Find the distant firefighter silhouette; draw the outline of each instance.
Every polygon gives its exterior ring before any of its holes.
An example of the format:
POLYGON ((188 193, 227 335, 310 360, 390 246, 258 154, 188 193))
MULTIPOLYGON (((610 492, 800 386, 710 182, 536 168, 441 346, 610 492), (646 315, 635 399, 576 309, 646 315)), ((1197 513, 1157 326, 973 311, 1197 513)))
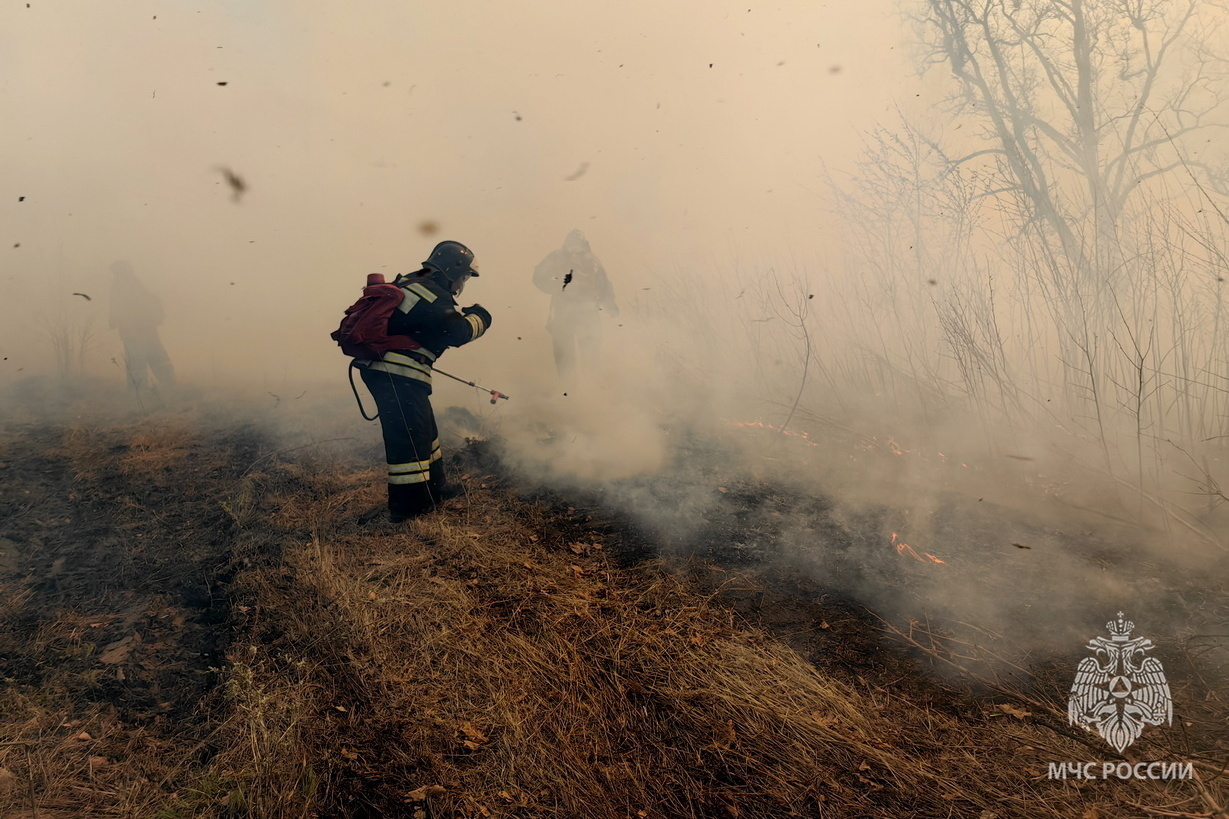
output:
POLYGON ((562 246, 545 257, 534 270, 534 283, 538 289, 551 295, 550 315, 546 326, 552 336, 557 371, 561 379, 571 380, 580 367, 589 367, 596 362, 602 341, 601 313, 616 317, 619 312, 609 280, 601 263, 593 253, 583 233, 575 228, 567 236, 562 246))
POLYGON ((160 387, 172 387, 175 382, 173 365, 159 337, 158 328, 163 322, 164 316, 161 301, 136 277, 127 261, 117 261, 111 267, 113 279, 110 297, 109 327, 117 330, 123 345, 128 386, 137 392, 146 386, 149 372, 153 373, 160 387))

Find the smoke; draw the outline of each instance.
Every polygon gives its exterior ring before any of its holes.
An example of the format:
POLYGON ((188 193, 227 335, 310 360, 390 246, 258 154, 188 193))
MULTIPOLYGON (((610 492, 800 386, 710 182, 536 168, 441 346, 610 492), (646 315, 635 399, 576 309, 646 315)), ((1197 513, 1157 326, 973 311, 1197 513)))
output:
MULTIPOLYGON (((362 13, 316 1, 287 5, 227 1, 196 8, 135 1, 118 10, 15 4, 0 12, 0 99, 14 115, 0 139, 6 189, 0 208, 0 383, 48 405, 90 396, 91 384, 123 385, 124 349, 106 325, 108 267, 123 258, 164 304, 163 340, 189 397, 243 388, 273 421, 315 406, 320 439, 342 436, 350 406, 345 360, 328 337, 370 274, 413 271, 440 239, 465 241, 482 271, 462 296, 494 314, 492 331, 473 345, 446 353, 439 367, 513 397, 491 406, 485 393, 436 377, 435 407, 467 410, 527 484, 600 497, 679 553, 712 552, 750 564, 789 565, 898 618, 930 613, 1043 643, 1140 600, 1181 620, 1189 611, 1173 599, 1190 566, 1220 567, 1224 520, 1215 482, 1224 465, 1202 452, 1124 469, 1134 444, 1157 429, 1128 431, 1126 410, 1097 438, 1087 417, 1047 406, 1063 375, 1030 365, 1060 359, 1062 333, 1037 329, 1043 306, 998 278, 991 301, 979 245, 943 210, 922 254, 920 225, 878 221, 870 192, 845 186, 858 211, 825 186, 857 174, 858 138, 888 111, 935 111, 944 90, 931 78, 914 82, 892 4, 818 4, 794 0, 766 9, 707 2, 507 6, 465 0, 429 8, 386 2, 366 4, 362 13), (548 323, 550 296, 532 287, 533 266, 580 227, 610 274, 622 314, 600 316, 603 352, 569 382, 557 377, 548 323), (1004 354, 982 358, 997 320, 1004 354), (917 267, 880 263, 884 246, 917 267), (1146 493, 1132 478, 1152 474, 1146 493)), ((901 181, 884 165, 869 187, 901 181)))
POLYGON ((930 406, 897 401, 833 365, 866 340, 833 333, 848 305, 829 296, 839 284, 821 264, 792 258, 757 264, 755 272, 705 269, 702 278, 677 268, 652 296, 642 293, 622 321, 628 336, 604 348, 602 363, 568 391, 544 373, 542 393, 509 413, 495 429, 505 459, 528 489, 548 488, 579 504, 617 511, 632 529, 674 555, 700 555, 728 565, 807 575, 821 588, 864 605, 896 625, 922 621, 1011 656, 1072 651, 1119 609, 1127 609, 1155 635, 1173 639, 1223 615, 1217 610, 1191 608, 1190 601, 1210 594, 1209 569, 1224 564, 1224 554, 1208 539, 1157 513, 1136 517, 1138 495, 1102 468, 1102 445, 1057 426, 1027 426, 980 414, 977 401, 952 399, 930 406))

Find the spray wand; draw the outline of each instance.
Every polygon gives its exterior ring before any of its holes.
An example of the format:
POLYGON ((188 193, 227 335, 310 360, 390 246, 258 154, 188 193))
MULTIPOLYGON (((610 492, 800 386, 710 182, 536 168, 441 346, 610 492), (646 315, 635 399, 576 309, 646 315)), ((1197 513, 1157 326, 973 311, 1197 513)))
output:
POLYGON ((490 404, 496 404, 497 399, 509 400, 509 396, 499 391, 484 387, 474 382, 452 375, 437 368, 432 367, 432 371, 472 387, 480 389, 489 393, 491 397, 490 404))

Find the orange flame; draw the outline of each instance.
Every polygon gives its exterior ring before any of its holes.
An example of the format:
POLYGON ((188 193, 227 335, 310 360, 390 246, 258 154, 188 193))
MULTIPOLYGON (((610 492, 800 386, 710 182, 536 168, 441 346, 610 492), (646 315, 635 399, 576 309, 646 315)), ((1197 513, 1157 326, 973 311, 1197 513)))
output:
POLYGON ((939 564, 943 564, 947 562, 928 552, 921 552, 920 554, 907 544, 899 539, 897 533, 892 533, 891 538, 891 543, 899 554, 911 557, 921 562, 929 562, 939 564))
POLYGON ((821 445, 811 440, 809 434, 805 432, 797 432, 790 430, 782 430, 775 426, 758 421, 746 422, 740 422, 734 421, 729 423, 736 427, 765 429, 782 433, 789 436, 802 439, 809 446, 819 446, 821 445))

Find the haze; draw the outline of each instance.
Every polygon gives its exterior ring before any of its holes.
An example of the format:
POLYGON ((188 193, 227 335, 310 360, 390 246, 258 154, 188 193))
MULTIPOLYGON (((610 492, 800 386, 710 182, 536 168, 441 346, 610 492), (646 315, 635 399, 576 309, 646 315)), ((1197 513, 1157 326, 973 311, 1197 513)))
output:
MULTIPOLYGON (((44 334, 49 325, 94 323, 87 368, 114 375, 119 344, 105 329, 105 299, 86 302, 71 292, 106 293, 109 263, 123 257, 164 300, 169 318, 162 335, 183 377, 202 383, 246 383, 288 389, 344 367, 328 336, 368 272, 414 270, 436 240, 453 237, 473 246, 483 275, 465 296, 493 309, 497 331, 484 353, 523 337, 516 357, 527 377, 550 364, 540 343, 547 300, 528 283, 532 266, 576 226, 585 230, 625 299, 680 265, 716 273, 737 257, 815 258, 834 250, 821 174, 850 160, 863 130, 922 92, 903 58, 904 36, 890 3, 553 3, 368 3, 359 8, 319 2, 245 2, 8 5, 0 15, 0 99, 7 124, 0 139, 6 193, 1 204, 3 380, 48 367, 44 334), (248 190, 233 198, 222 168, 241 176, 248 190)), ((453 352, 450 363, 481 377, 483 353, 453 352)))
MULTIPOLYGON (((482 272, 460 299, 488 307, 495 325, 478 344, 448 353, 441 367, 514 396, 492 408, 481 393, 437 378, 436 410, 457 404, 480 416, 522 478, 563 485, 650 478, 614 493, 612 500, 672 531, 697 526, 715 502, 709 475, 663 473, 677 428, 746 438, 736 474, 759 479, 767 466, 852 510, 889 503, 926 521, 937 508, 997 502, 1047 526, 1056 498, 1085 532, 1126 521, 1174 561, 1190 557, 1179 541, 1223 553, 1224 417, 1229 414, 1229 338, 1224 331, 1224 152, 1212 138, 1224 124, 1224 61, 1209 52, 1221 12, 1175 1, 1135 28, 1100 2, 1099 126, 1060 121, 1053 141, 1035 117, 1063 116, 1062 91, 1032 83, 1046 72, 1024 63, 1012 81, 1037 98, 1017 114, 1046 181, 1030 201, 996 144, 981 101, 956 110, 960 56, 918 77, 919 55, 894 3, 636 3, 365 3, 358 9, 319 2, 8 6, 0 15, 3 195, 0 199, 0 385, 56 376, 55 344, 77 338, 79 374, 122 388, 122 352, 105 323, 110 264, 121 258, 165 301, 164 340, 183 383, 203 392, 246 386, 264 403, 310 394, 298 411, 358 436, 342 356, 328 336, 371 272, 412 272, 441 238, 468 243, 482 272), (549 299, 531 284, 534 265, 580 227, 608 271, 624 314, 606 323, 605 361, 568 397, 556 381, 545 325, 549 299), (1175 53, 1138 128, 1139 31, 1189 18, 1193 48, 1175 53), (803 458, 731 425, 763 419, 822 442, 803 458), (1093 178, 1122 181, 1110 219, 1093 178), (665 503, 659 486, 687 487, 688 497, 665 503), (1089 155, 1112 166, 1078 166, 1089 155)), ((936 595, 968 602, 967 622, 998 623, 1020 610, 1015 600, 936 573, 936 595)), ((1034 589, 1069 600, 1097 573, 1033 560, 1034 589)), ((1061 72, 1079 64, 1062 51, 1061 14, 1041 16, 1038 30, 1061 72)), ((919 523, 907 535, 921 551, 942 551, 925 537, 961 539, 919 523)), ((976 549, 985 528, 961 541, 976 549)))

